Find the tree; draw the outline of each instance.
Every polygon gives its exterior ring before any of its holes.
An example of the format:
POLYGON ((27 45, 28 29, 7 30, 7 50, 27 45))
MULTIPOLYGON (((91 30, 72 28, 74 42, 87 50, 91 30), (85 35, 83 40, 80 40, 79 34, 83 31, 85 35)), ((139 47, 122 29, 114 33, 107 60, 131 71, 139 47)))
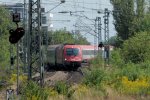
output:
POLYGON ((10 16, 8 12, 8 11, 1 7, 0 8, 0 14, 1 12, 0 17, 0 42, 1 40, 0 45, 0 49, 1 47, 0 52, 0 68, 5 68, 9 66, 9 61, 10 57, 9 50, 9 38, 8 40, 9 34, 9 30, 12 25, 13 27, 12 23, 13 24, 11 21, 9 16, 10 16))
POLYGON ((63 44, 67 43, 72 44, 89 44, 89 42, 85 39, 87 38, 84 38, 81 34, 77 34, 75 35, 71 33, 64 30, 57 30, 53 32, 49 32, 48 37, 50 38, 48 39, 49 43, 47 44, 63 44))
POLYGON ((115 46, 117 43, 117 36, 113 36, 109 38, 109 44, 115 46))
POLYGON ((149 32, 150 30, 150 13, 148 13, 145 15, 144 16, 140 22, 139 23, 139 27, 138 25, 137 32, 143 31, 142 32, 146 31, 149 32))
POLYGON ((150 61, 150 55, 149 57, 150 49, 150 45, 149 47, 150 41, 150 32, 140 32, 138 33, 133 37, 130 38, 124 42, 122 52, 121 52, 124 58, 124 61, 128 62, 130 61, 134 63, 139 63, 147 61, 150 61))
POLYGON ((6 71, 10 66, 10 50, 9 35, 9 29, 13 26, 14 26, 11 20, 10 19, 8 11, 4 9, 4 8, 0 6, 0 81, 1 81, 5 80, 9 78, 8 73, 7 75, 6 71))
POLYGON ((75 44, 80 44, 85 45, 86 44, 90 44, 85 37, 83 37, 80 33, 76 33, 78 34, 75 34, 74 40, 75 38, 75 44))
POLYGON ((114 8, 114 11, 113 16, 115 21, 114 22, 115 28, 117 32, 117 36, 122 40, 126 40, 130 37, 134 36, 135 32, 138 32, 139 30, 139 24, 142 19, 144 15, 144 0, 111 0, 111 2, 114 8))

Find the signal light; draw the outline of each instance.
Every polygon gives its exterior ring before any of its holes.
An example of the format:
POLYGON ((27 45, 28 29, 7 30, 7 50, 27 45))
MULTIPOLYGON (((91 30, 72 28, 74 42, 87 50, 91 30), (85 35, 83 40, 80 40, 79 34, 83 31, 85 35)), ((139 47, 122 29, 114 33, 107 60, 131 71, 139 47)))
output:
POLYGON ((65 0, 61 0, 61 3, 65 3, 65 0))
POLYGON ((13 44, 17 43, 23 36, 25 32, 25 30, 21 27, 20 27, 15 30, 15 31, 11 29, 9 32, 10 33, 9 42, 13 44))
POLYGON ((101 41, 98 46, 99 47, 101 48, 104 47, 103 43, 101 41))
POLYGON ((14 65, 14 57, 11 57, 10 60, 11 65, 14 65))
POLYGON ((20 22, 20 13, 14 13, 13 16, 13 22, 17 22, 15 23, 20 22))

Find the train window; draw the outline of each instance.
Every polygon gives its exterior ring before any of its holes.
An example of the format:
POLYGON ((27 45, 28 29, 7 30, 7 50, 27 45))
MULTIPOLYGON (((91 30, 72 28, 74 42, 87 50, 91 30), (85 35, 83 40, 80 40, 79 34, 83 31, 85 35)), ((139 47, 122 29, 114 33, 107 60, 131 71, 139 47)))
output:
POLYGON ((70 56, 73 55, 75 56, 79 54, 79 49, 75 48, 67 48, 66 51, 66 55, 70 56))
POLYGON ((82 53, 84 55, 94 55, 94 50, 83 50, 82 53))

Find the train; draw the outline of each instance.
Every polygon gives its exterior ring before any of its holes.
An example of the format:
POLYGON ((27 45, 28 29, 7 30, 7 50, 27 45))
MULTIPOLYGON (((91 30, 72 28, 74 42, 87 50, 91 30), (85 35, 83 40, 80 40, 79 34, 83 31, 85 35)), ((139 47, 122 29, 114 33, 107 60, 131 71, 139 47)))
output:
POLYGON ((91 58, 92 60, 96 55, 95 51, 97 51, 97 50, 96 46, 90 45, 83 45, 67 44, 59 44, 55 45, 50 45, 47 47, 46 60, 45 62, 48 68, 53 67, 57 68, 60 67, 72 68, 76 69, 77 68, 82 66, 80 65, 84 62, 88 62, 91 58))
POLYGON ((79 45, 81 49, 82 55, 82 62, 84 63, 88 63, 91 59, 95 58, 96 54, 97 56, 98 50, 97 46, 91 45, 79 45))

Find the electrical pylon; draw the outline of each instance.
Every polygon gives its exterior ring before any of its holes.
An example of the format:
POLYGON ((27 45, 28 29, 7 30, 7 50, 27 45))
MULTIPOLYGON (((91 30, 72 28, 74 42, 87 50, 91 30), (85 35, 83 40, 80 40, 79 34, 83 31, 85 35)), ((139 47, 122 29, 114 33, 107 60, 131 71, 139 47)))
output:
POLYGON ((110 13, 107 8, 105 8, 104 17, 104 38, 106 43, 109 44, 109 13, 110 13))
POLYGON ((27 43, 28 52, 27 54, 28 60, 27 58, 28 62, 28 79, 31 80, 33 75, 33 73, 39 73, 40 75, 40 83, 42 87, 44 83, 44 66, 42 52, 41 48, 43 43, 42 42, 41 22, 41 1, 39 0, 35 1, 33 0, 29 0, 29 9, 28 22, 28 26, 27 43))
MULTIPOLYGON (((99 50, 100 48, 98 46, 100 42, 102 42, 102 33, 101 33, 101 26, 102 24, 101 24, 101 17, 96 17, 96 19, 95 19, 95 34, 97 35, 94 37, 94 44, 97 45, 97 48, 98 48, 98 54, 100 54, 100 50, 99 50)), ((97 55, 95 51, 95 55, 97 55)), ((102 56, 101 54, 100 56, 102 56)), ((96 50, 95 50, 96 51, 96 50)))
POLYGON ((105 8, 104 15, 104 39, 106 44, 104 48, 105 56, 105 60, 108 64, 109 62, 109 52, 110 54, 109 47, 109 13, 110 13, 107 8, 105 8))

